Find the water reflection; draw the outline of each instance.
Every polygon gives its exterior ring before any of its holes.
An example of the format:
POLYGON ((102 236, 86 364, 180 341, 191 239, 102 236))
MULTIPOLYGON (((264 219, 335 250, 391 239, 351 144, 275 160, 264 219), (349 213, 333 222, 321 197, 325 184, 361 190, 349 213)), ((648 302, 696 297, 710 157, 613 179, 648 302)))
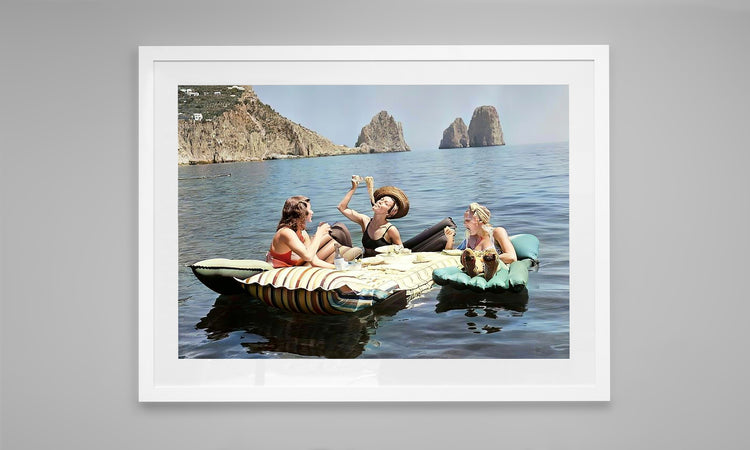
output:
POLYGON ((525 287, 521 292, 511 292, 511 291, 499 293, 479 292, 475 292, 468 289, 463 290, 459 290, 449 286, 443 286, 437 296, 437 301, 435 312, 440 313, 452 310, 467 309, 467 317, 477 316, 476 309, 479 308, 484 310, 484 316, 491 318, 497 318, 497 310, 502 309, 515 312, 517 316, 520 316, 526 311, 529 298, 528 291, 525 287))
POLYGON ((500 318, 497 312, 506 311, 510 317, 520 318, 527 309, 529 296, 526 288, 519 292, 487 293, 474 292, 468 289, 458 290, 449 286, 443 286, 437 296, 436 313, 442 313, 454 310, 465 310, 464 316, 470 320, 466 322, 467 330, 473 334, 491 334, 499 332, 503 329, 503 325, 510 323, 507 318, 500 318), (488 322, 483 325, 479 322, 488 322))
POLYGON ((266 305, 258 300, 246 295, 220 295, 216 300, 211 310, 196 324, 196 328, 204 330, 208 339, 217 341, 227 338, 232 332, 244 332, 242 347, 250 354, 285 353, 303 356, 312 356, 330 358, 355 358, 362 354, 371 336, 375 336, 379 318, 386 316, 392 316, 407 305, 406 295, 393 297, 386 302, 368 310, 353 314, 347 314, 336 316, 320 316, 287 312, 266 305))

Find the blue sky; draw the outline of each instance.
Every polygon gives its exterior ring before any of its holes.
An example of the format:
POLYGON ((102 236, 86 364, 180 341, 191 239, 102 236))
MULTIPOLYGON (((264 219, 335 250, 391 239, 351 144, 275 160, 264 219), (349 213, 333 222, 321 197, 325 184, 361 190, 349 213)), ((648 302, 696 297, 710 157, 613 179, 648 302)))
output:
POLYGON ((261 100, 289 119, 315 131, 337 144, 354 146, 360 131, 380 110, 387 110, 403 127, 405 140, 412 150, 437 148, 443 132, 457 117, 461 117, 468 127, 474 108, 492 104, 498 111, 506 145, 568 141, 568 87, 563 85, 411 85, 385 86, 370 85, 360 86, 283 86, 257 85, 252 87, 261 100))

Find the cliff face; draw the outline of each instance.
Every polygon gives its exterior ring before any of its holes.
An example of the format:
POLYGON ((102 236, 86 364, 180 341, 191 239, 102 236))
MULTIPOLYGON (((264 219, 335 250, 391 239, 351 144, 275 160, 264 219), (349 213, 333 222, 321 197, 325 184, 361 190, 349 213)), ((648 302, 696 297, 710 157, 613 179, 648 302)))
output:
POLYGON ((494 146, 505 145, 497 111, 494 106, 480 106, 475 109, 468 128, 469 141, 469 145, 473 147, 494 146))
POLYGON ((338 145, 310 130, 285 118, 260 101, 252 89, 247 86, 237 106, 225 112, 210 122, 178 120, 178 164, 194 164, 239 161, 254 161, 279 158, 325 156, 366 152, 366 150, 338 145))
POLYGON ((369 124, 363 127, 356 143, 355 146, 370 153, 383 152, 410 151, 410 149, 404 140, 402 124, 398 122, 384 110, 375 115, 369 124))
POLYGON ((469 136, 467 126, 461 118, 456 118, 452 124, 443 132, 443 136, 439 146, 440 149, 449 148, 461 148, 469 146, 469 136))

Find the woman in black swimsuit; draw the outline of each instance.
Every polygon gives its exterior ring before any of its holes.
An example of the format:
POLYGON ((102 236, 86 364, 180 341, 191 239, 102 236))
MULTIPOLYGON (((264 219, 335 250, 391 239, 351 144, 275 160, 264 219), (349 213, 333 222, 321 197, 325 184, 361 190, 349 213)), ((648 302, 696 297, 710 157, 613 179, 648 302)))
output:
MULTIPOLYGON (((403 217, 408 213, 409 207, 408 199, 401 189, 391 186, 381 187, 371 194, 373 217, 371 218, 348 207, 348 204, 357 188, 359 183, 359 177, 352 177, 352 186, 338 206, 338 210, 345 216, 354 222, 359 224, 363 232, 362 244, 365 250, 365 256, 373 256, 375 253, 374 249, 381 246, 393 244, 402 245, 401 237, 397 228, 387 220, 403 217)), ((368 188, 372 188, 372 178, 367 176, 368 188)))

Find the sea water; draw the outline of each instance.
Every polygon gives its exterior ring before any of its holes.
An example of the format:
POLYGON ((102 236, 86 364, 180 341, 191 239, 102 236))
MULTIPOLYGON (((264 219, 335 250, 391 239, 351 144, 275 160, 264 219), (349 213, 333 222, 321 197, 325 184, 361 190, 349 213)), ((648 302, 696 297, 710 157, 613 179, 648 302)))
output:
MULTIPOLYGON (((278 160, 179 167, 179 300, 179 327, 178 350, 180 358, 278 358, 301 357, 345 358, 569 358, 569 244, 568 143, 556 143, 459 149, 418 149, 408 152, 278 160), (227 296, 214 293, 196 279, 187 265, 208 258, 264 259, 286 198, 295 195, 310 196, 314 215, 308 231, 313 234, 318 222, 346 222, 357 245, 361 242, 362 230, 339 213, 336 207, 351 186, 351 175, 374 176, 375 186, 394 185, 404 190, 412 205, 407 216, 393 221, 404 241, 448 216, 458 223, 457 242, 463 238, 462 213, 472 201, 489 207, 493 226, 504 226, 509 234, 532 233, 540 239, 540 266, 530 274, 526 291, 517 294, 485 295, 438 286, 419 297, 384 308, 335 317, 307 315, 277 310, 245 295, 227 296)), ((354 210, 371 215, 366 187, 362 183, 349 204, 354 210)))

